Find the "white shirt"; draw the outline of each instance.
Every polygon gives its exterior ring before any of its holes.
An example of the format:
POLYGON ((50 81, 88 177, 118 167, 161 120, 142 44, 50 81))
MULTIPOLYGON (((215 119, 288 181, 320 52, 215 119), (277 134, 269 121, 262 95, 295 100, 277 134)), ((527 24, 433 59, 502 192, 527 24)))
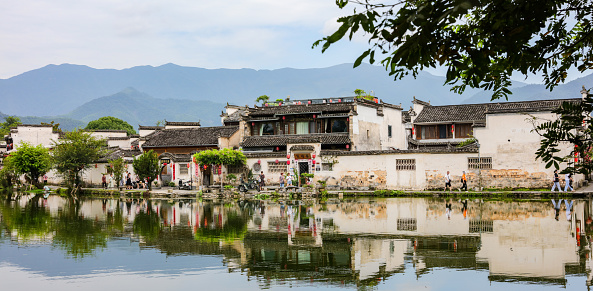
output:
POLYGON ((451 175, 447 174, 445 176, 445 182, 449 182, 450 180, 450 176, 451 175))

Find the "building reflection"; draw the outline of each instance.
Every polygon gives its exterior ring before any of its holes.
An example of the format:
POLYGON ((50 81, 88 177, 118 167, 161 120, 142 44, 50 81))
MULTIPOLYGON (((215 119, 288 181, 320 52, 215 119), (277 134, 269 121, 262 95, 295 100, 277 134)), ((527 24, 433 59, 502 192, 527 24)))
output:
POLYGON ((94 225, 85 236, 97 241, 80 253, 92 255, 92 246, 103 247, 99 237, 127 237, 138 240, 142 248, 155 248, 169 255, 220 255, 230 272, 241 272, 265 286, 298 282, 311 282, 315 284, 371 286, 407 269, 413 269, 419 278, 435 269, 442 268, 488 272, 490 281, 525 282, 537 284, 565 284, 568 275, 587 276, 587 286, 591 285, 592 278, 590 245, 592 200, 575 200, 569 211, 565 208, 570 202, 563 202, 558 221, 552 202, 543 200, 514 202, 499 201, 424 199, 415 198, 387 199, 272 201, 246 200, 237 201, 215 200, 211 201, 185 200, 107 199, 71 200, 52 195, 47 199, 25 195, 13 201, 4 202, 1 209, 4 237, 22 243, 54 240, 59 234, 62 241, 67 240, 56 221, 66 218, 65 213, 73 213, 94 225), (38 224, 41 229, 31 230, 35 225, 23 226, 22 213, 28 211, 28 216, 39 215, 52 222, 38 224))

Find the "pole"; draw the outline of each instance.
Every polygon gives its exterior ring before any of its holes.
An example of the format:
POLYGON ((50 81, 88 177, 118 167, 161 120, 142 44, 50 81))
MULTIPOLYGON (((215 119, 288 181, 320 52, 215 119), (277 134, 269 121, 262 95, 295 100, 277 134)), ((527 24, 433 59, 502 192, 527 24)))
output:
POLYGON ((478 168, 479 172, 478 181, 478 190, 481 191, 481 170, 482 166, 480 154, 480 146, 479 142, 476 141, 478 149, 478 168))

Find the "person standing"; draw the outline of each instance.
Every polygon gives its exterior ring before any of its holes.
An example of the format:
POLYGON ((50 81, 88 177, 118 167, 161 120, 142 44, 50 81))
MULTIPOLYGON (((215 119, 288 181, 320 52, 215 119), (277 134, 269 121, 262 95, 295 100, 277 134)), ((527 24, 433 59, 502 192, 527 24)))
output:
POLYGON ((559 181, 559 177, 557 171, 558 170, 554 170, 553 186, 551 190, 553 192, 556 187, 557 187, 559 192, 562 192, 561 185, 560 187, 559 181))
POLYGON ((48 185, 47 184, 48 177, 45 173, 43 177, 44 185, 48 185))
POLYGON ((102 187, 103 189, 107 189, 107 182, 105 174, 102 174, 102 187))
POLYGON ((565 187, 564 191, 567 192, 568 192, 568 189, 570 189, 570 191, 574 191, 574 189, 572 187, 572 175, 570 173, 566 173, 568 174, 565 174, 565 187))
POLYGON ((109 188, 113 188, 114 187, 114 183, 113 174, 110 174, 109 180, 108 182, 108 186, 109 188))
POLYGON ((262 170, 259 176, 260 180, 260 192, 263 188, 264 186, 265 188, 265 176, 263 172, 262 170))
POLYGON ((445 192, 448 188, 449 191, 451 191, 451 182, 450 173, 448 170, 447 173, 445 176, 445 192))
POLYGON ((462 187, 460 188, 460 192, 462 188, 463 189, 467 192, 468 191, 467 188, 467 179, 465 171, 463 171, 462 178, 461 177, 462 187))
POLYGON ((285 179, 283 171, 280 175, 279 181, 280 183, 280 187, 283 188, 285 187, 285 179))
POLYGON ((288 174, 286 180, 287 178, 287 186, 293 186, 292 182, 293 178, 292 174, 288 174))

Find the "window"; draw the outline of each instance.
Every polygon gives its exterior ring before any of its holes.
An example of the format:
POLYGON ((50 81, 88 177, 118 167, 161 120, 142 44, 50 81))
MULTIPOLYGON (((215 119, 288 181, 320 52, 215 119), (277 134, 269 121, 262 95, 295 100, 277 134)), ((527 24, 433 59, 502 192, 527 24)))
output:
POLYGON ((453 129, 452 124, 444 124, 440 125, 427 125, 417 126, 419 133, 417 133, 417 139, 442 139, 453 138, 453 129))
POLYGON ((308 134, 309 132, 309 122, 297 122, 296 125, 296 134, 308 134))
POLYGON ((320 170, 325 171, 333 171, 333 164, 331 163, 322 163, 322 169, 320 170))
POLYGON ((396 170, 401 171, 415 171, 416 169, 416 164, 415 159, 396 159, 396 170))
POLYGON ((260 135, 274 135, 274 127, 273 123, 264 123, 260 125, 260 135))
POLYGON ((455 124, 455 137, 458 138, 468 138, 472 133, 472 128, 471 124, 455 124))
POLYGON ((348 126, 345 119, 336 119, 331 121, 331 131, 329 131, 333 133, 336 132, 348 132, 348 126))
POLYGON ((388 138, 391 138, 392 136, 392 126, 390 125, 388 125, 388 138))
POLYGON ((189 170, 188 172, 188 165, 190 164, 184 163, 180 163, 179 166, 179 173, 180 175, 184 175, 188 174, 189 170))
POLYGON ((404 231, 416 231, 417 229, 417 222, 416 218, 398 218, 397 221, 397 230, 404 231))
POLYGON ((227 166, 227 173, 232 174, 239 174, 243 172, 244 168, 244 166, 242 165, 238 166, 227 166))
POLYGON ((468 157, 468 169, 492 169, 492 158, 490 157, 483 157, 479 158, 475 157, 468 157))
POLYGON ((285 161, 280 161, 277 163, 274 161, 268 161, 268 172, 273 173, 279 173, 286 172, 287 170, 287 162, 285 161))

